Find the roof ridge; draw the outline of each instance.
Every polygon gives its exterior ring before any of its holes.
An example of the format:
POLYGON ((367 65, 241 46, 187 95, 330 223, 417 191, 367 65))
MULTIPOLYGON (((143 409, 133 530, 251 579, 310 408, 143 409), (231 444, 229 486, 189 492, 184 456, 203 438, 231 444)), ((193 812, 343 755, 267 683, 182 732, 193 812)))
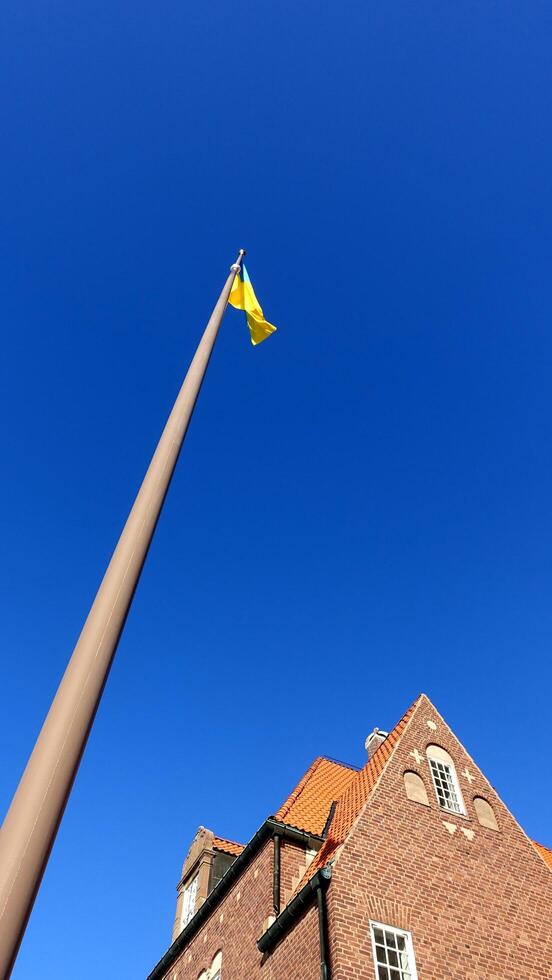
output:
POLYGON ((357 811, 357 815, 369 798, 377 780, 382 773, 378 771, 381 762, 381 771, 401 738, 404 729, 420 700, 421 694, 415 700, 391 730, 386 738, 377 748, 373 754, 359 771, 358 776, 344 791, 340 800, 348 793, 353 793, 357 784, 361 785, 363 776, 369 777, 375 776, 374 784, 369 787, 364 800, 360 805, 357 811))
POLYGON ((325 842, 299 882, 294 894, 315 874, 317 870, 334 857, 336 851, 345 841, 361 811, 370 798, 407 725, 411 719, 423 696, 419 695, 392 729, 386 739, 377 749, 364 767, 360 769, 338 799, 334 817, 325 842))
POLYGON ((352 763, 347 763, 327 755, 324 755, 317 758, 331 763, 340 767, 358 772, 362 767, 356 765, 352 763))

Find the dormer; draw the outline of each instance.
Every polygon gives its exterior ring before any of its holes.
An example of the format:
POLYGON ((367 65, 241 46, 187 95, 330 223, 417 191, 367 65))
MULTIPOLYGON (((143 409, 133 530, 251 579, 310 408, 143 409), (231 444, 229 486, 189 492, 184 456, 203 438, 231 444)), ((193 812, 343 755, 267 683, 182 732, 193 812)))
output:
POLYGON ((193 840, 183 865, 181 878, 177 888, 177 904, 172 936, 173 942, 204 902, 210 893, 223 876, 243 848, 242 845, 217 837, 208 828, 200 827, 193 840))

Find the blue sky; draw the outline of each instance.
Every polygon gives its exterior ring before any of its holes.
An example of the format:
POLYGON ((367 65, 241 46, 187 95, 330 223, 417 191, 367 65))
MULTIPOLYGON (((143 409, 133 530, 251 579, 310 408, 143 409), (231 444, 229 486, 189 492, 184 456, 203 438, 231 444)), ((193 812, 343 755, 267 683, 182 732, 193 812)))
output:
POLYGON ((1 406, 3 426, 0 737, 2 810, 10 799, 209 312, 240 245, 248 248, 248 271, 277 335, 253 350, 241 313, 229 311, 13 977, 144 978, 169 943, 180 865, 198 824, 244 842, 278 805, 317 753, 362 764, 367 732, 392 725, 421 690, 428 693, 530 835, 552 846, 549 713, 552 627, 551 276, 552 139, 550 125, 552 11, 548 2, 376 3, 176 3, 5 0, 0 13, 1 406))

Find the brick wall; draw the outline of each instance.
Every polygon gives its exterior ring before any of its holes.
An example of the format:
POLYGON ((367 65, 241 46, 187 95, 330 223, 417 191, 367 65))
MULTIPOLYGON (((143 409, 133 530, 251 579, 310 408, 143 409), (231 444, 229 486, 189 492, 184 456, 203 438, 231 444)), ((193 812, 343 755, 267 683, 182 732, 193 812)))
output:
POLYGON ((426 697, 421 699, 377 786, 337 858, 328 895, 333 980, 375 980, 369 925, 370 918, 412 931, 419 980, 541 980, 552 977, 552 875, 523 832, 426 697), (438 807, 425 754, 429 743, 440 745, 453 757, 468 817, 446 814, 438 807), (430 806, 407 800, 402 779, 405 770, 417 771, 425 782, 430 806), (479 794, 491 803, 499 823, 499 833, 483 827, 477 822, 472 799, 479 794))
MULTIPOLYGON (((428 699, 421 697, 384 771, 335 860, 327 898, 332 980, 375 980, 369 922, 375 920, 412 932, 419 980, 552 980, 552 873, 428 699), (453 758, 467 816, 446 813, 438 807, 426 754, 428 744, 438 745, 453 758), (475 812, 473 797, 483 797, 491 804, 498 823, 498 831, 480 825, 475 812), (404 787, 404 771, 416 772, 425 784, 428 805, 424 805, 424 792, 417 792, 417 801, 408 799, 404 787)), ((223 950, 222 980, 320 980, 318 914, 312 904, 273 951, 262 957, 255 946, 272 912, 273 844, 270 839, 166 973, 166 980, 195 980, 211 963, 218 950, 223 950)), ((286 840, 281 848, 281 907, 289 900, 306 866, 305 850, 286 840)))
MULTIPOLYGON (((316 908, 312 904, 306 913, 297 923, 294 928, 272 952, 264 957, 264 961, 259 974, 254 974, 265 980, 320 980, 320 951, 318 933, 318 920, 316 908)), ((246 980, 245 974, 236 974, 237 979, 246 980)), ((227 973, 228 980, 232 980, 233 974, 227 973)))
MULTIPOLYGON (((288 934, 272 953, 262 958, 256 946, 256 941, 265 929, 273 907, 273 841, 269 840, 166 973, 166 980, 196 980, 202 971, 209 968, 215 955, 221 949, 223 953, 223 977, 229 980, 244 980, 257 977, 263 980, 290 980, 293 976, 305 980, 319 980, 318 922, 314 909, 309 909, 293 931, 288 934)), ((293 884, 305 868, 305 850, 285 840, 281 849, 282 905, 293 884)))

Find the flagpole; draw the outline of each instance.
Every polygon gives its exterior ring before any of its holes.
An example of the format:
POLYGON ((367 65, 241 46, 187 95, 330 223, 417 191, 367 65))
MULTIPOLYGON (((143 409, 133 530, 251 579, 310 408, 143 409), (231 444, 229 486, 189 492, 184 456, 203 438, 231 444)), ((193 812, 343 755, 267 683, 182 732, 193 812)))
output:
POLYGON ((192 361, 63 677, 0 831, 0 980, 6 980, 10 975, 47 863, 94 719, 141 572, 211 356, 235 277, 240 269, 245 251, 240 249, 192 361))

